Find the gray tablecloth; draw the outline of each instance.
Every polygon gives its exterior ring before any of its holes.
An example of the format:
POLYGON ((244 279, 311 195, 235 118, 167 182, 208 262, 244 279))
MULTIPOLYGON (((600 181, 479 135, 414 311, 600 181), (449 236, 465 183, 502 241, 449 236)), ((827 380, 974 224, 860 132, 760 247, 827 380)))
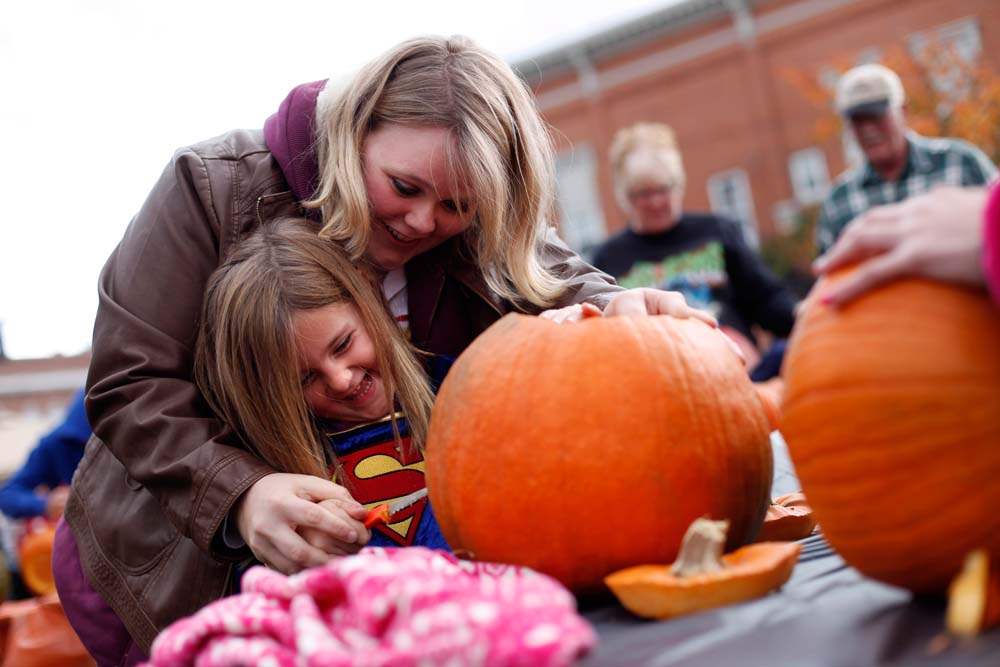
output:
MULTIPOLYGON (((916 598, 907 591, 870 580, 846 564, 818 534, 802 541, 803 551, 792 577, 780 591, 755 601, 664 622, 646 621, 633 617, 611 598, 581 600, 581 612, 593 625, 600 639, 597 649, 580 664, 584 667, 643 665, 652 666, 730 666, 861 667, 869 665, 961 665, 1000 667, 1000 630, 970 641, 948 641, 942 635, 945 604, 942 599, 916 598)), ((776 460, 772 497, 799 489, 785 445, 777 433, 771 437, 776 460)))

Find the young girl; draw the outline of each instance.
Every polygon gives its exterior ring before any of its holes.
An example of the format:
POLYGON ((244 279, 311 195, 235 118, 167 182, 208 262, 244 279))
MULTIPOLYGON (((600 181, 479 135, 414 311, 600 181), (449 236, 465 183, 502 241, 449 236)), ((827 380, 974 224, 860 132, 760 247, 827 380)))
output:
MULTIPOLYGON (((353 498, 367 508, 397 499, 424 488, 423 448, 433 397, 426 373, 400 328, 390 319, 376 284, 378 277, 366 264, 356 268, 339 246, 317 236, 314 222, 288 218, 259 228, 215 271, 208 281, 196 350, 195 380, 213 410, 275 471, 335 478, 353 498)), ((360 544, 448 548, 425 498, 421 498, 385 523, 376 523, 369 541, 362 526, 360 544)), ((338 498, 319 503, 350 525, 365 517, 364 509, 338 498)), ((321 531, 300 530, 307 542, 324 544, 321 531)), ((238 532, 225 535, 230 546, 241 546, 238 532)), ((294 571, 289 561, 269 563, 277 568, 294 571)))

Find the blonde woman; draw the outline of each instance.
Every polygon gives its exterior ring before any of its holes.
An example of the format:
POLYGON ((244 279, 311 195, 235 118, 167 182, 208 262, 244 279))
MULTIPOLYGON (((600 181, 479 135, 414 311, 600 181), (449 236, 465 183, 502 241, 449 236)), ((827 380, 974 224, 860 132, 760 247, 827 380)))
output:
POLYGON ((769 271, 755 251, 747 245, 738 222, 715 214, 687 211, 683 208, 686 177, 681 154, 673 130, 663 123, 638 123, 618 130, 609 152, 618 202, 627 216, 627 228, 606 241, 595 254, 594 265, 614 276, 622 286, 668 289, 682 292, 688 302, 717 316, 725 332, 741 347, 755 380, 764 380, 777 374, 784 342, 780 342, 761 359, 751 327, 757 325, 781 339, 788 335, 794 323, 794 299, 784 285, 769 271))
MULTIPOLYGON (((454 356, 501 314, 515 309, 561 319, 580 317, 585 301, 609 314, 645 312, 712 318, 688 308, 680 295, 650 290, 625 292, 562 245, 549 226, 553 205, 553 152, 529 91, 502 60, 462 38, 422 38, 403 43, 372 62, 341 88, 321 82, 295 87, 261 131, 235 131, 177 152, 102 271, 88 390, 88 414, 95 432, 76 476, 66 512, 68 527, 58 533, 54 566, 64 595, 99 595, 124 623, 127 633, 108 631, 102 644, 88 647, 101 662, 138 661, 160 628, 225 593, 232 564, 250 554, 248 548, 230 549, 223 535, 232 524, 260 560, 296 569, 321 563, 332 554, 355 552, 365 539, 357 525, 320 504, 355 502, 341 485, 318 476, 279 472, 253 454, 239 435, 213 415, 192 378, 196 326, 207 279, 238 242, 263 223, 284 216, 306 214, 316 220, 316 232, 377 272, 390 311, 420 350, 454 356)), ((97 614, 81 620, 101 624, 97 614)))

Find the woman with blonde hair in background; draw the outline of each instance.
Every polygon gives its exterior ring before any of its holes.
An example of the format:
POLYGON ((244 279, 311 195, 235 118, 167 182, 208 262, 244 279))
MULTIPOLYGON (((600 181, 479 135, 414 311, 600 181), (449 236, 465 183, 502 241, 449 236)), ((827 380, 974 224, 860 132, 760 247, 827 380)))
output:
POLYGON ((794 298, 781 282, 768 270, 756 252, 748 246, 739 222, 715 214, 683 211, 686 176, 680 151, 673 130, 663 123, 639 123, 620 129, 613 139, 610 156, 616 198, 627 218, 627 227, 607 240, 595 253, 594 265, 614 276, 622 287, 676 290, 684 295, 688 303, 714 314, 724 331, 742 348, 754 380, 765 380, 777 374, 784 343, 779 342, 771 354, 761 357, 752 328, 756 325, 781 339, 788 335, 794 323, 794 298))
POLYGON ((501 314, 515 309, 562 320, 580 317, 586 302, 603 309, 605 314, 650 313, 715 320, 688 307, 681 295, 653 290, 624 291, 562 244, 551 229, 554 189, 552 148, 529 91, 501 59, 462 38, 421 38, 402 43, 367 65, 342 88, 318 81, 295 87, 261 131, 236 130, 177 152, 102 270, 87 399, 88 415, 95 431, 74 481, 63 525, 57 533, 54 566, 61 596, 76 627, 94 640, 86 645, 102 665, 141 661, 159 629, 231 590, 233 565, 251 556, 292 570, 320 564, 332 555, 357 552, 367 538, 350 509, 337 513, 329 505, 350 508, 355 501, 341 485, 316 475, 278 472, 214 414, 192 378, 197 322, 208 277, 245 237, 262 224, 283 217, 304 215, 314 220, 316 232, 376 272, 390 312, 420 351, 455 356, 501 314), (240 537, 235 547, 225 538, 233 525, 240 537))

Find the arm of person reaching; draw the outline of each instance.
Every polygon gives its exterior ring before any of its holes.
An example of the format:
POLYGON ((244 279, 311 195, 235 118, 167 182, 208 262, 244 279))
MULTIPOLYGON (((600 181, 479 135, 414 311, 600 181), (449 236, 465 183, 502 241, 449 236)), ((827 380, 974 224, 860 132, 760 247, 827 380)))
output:
POLYGON ((790 291, 768 268, 759 254, 747 244, 736 223, 724 226, 724 251, 726 268, 736 310, 746 322, 758 325, 779 337, 788 337, 795 322, 795 300, 790 291))
POLYGON ((56 519, 60 515, 65 498, 64 485, 68 484, 90 433, 83 406, 83 391, 75 395, 62 421, 51 431, 42 437, 30 453, 25 462, 0 489, 0 511, 13 518, 23 518, 48 515, 56 519), (39 487, 47 487, 48 495, 38 494, 39 487))
POLYGON ((40 486, 47 486, 51 485, 50 476, 46 474, 48 467, 46 463, 47 455, 43 450, 47 439, 43 438, 30 453, 24 464, 16 472, 0 489, 0 511, 9 517, 19 519, 46 515, 46 501, 44 496, 37 493, 36 489, 40 486))
MULTIPOLYGON (((247 492, 273 471, 241 445, 237 437, 211 413, 192 380, 193 351, 205 282, 218 263, 221 229, 235 223, 236 177, 240 170, 235 157, 203 157, 192 150, 183 150, 170 163, 102 270, 87 398, 88 415, 96 436, 124 464, 130 478, 151 492, 177 530, 209 553, 222 542, 213 539, 238 499, 253 500, 247 492)), ((287 475, 271 493, 281 495, 288 502, 243 502, 240 507, 270 512, 272 523, 318 527, 352 543, 358 536, 346 520, 320 508, 315 502, 338 496, 343 489, 325 479, 303 480, 301 475, 287 475)), ((266 539, 243 533, 249 545, 266 544, 264 558, 278 560, 272 546, 304 564, 323 562, 322 553, 301 540, 292 528, 266 539)), ((245 521, 238 517, 240 528, 270 523, 262 520, 245 521)))
POLYGON ((564 243, 558 236, 554 228, 548 226, 544 234, 541 261, 553 274, 566 281, 566 290, 554 308, 560 308, 585 302, 593 304, 603 310, 615 294, 624 291, 612 277, 590 265, 564 243))
POLYGON ((1000 294, 1000 273, 997 244, 1000 210, 999 189, 942 187, 898 203, 875 208, 852 221, 836 244, 813 264, 817 274, 827 274, 854 263, 859 264, 852 274, 820 296, 824 303, 835 306, 844 305, 881 284, 902 277, 922 277, 960 284, 990 286, 995 300, 1000 294))

